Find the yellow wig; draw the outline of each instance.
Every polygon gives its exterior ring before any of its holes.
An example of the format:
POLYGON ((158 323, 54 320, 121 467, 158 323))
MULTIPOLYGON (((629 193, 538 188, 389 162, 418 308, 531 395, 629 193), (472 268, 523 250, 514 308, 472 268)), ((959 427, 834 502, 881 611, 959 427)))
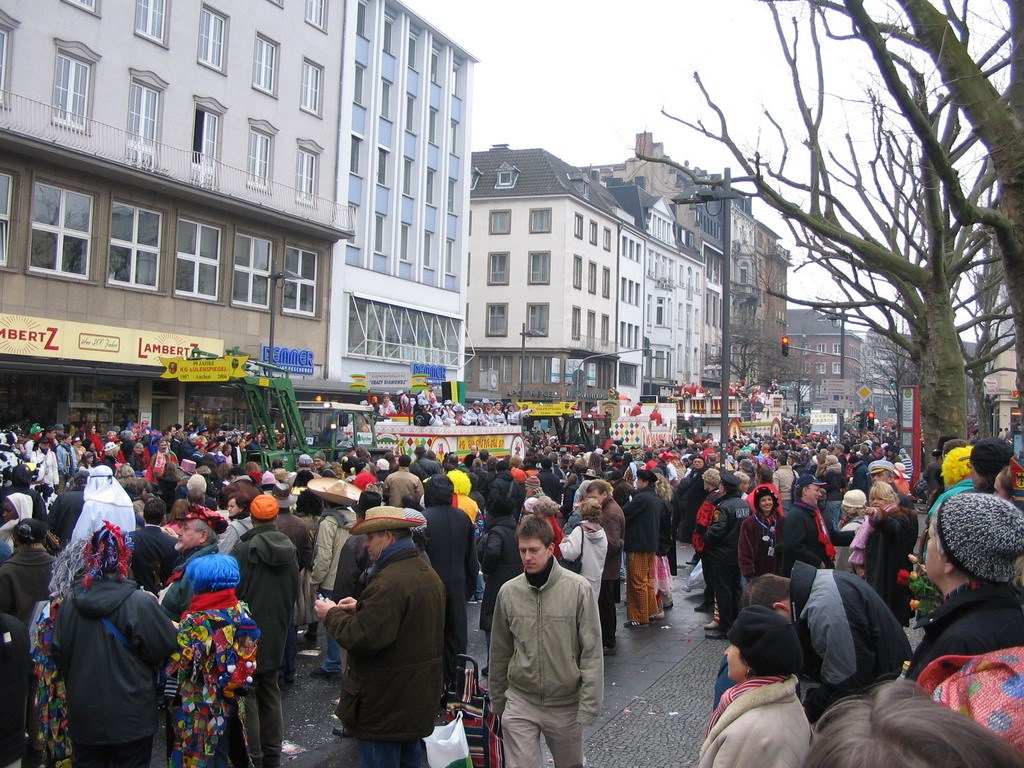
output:
POLYGON ((953 449, 943 458, 942 475, 946 490, 958 483, 970 475, 972 467, 970 461, 971 447, 958 447, 953 449))
POLYGON ((469 476, 464 472, 460 470, 452 470, 447 473, 447 477, 452 481, 454 489, 455 495, 465 496, 469 494, 471 489, 471 481, 469 476))

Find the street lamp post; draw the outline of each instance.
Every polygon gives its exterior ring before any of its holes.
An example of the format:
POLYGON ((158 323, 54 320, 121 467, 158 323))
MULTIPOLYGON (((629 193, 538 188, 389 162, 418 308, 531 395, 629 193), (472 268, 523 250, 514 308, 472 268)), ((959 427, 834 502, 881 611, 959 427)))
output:
POLYGON ((523 402, 524 396, 526 372, 526 339, 529 337, 537 337, 543 335, 534 329, 528 330, 525 322, 520 332, 521 340, 520 371, 520 383, 519 400, 523 402))
MULTIPOLYGON (((278 281, 285 279, 295 279, 301 276, 289 270, 280 270, 269 274, 270 286, 269 302, 270 306, 269 333, 267 358, 266 362, 273 364, 275 353, 275 337, 277 306, 277 289, 278 281)), ((269 415, 271 407, 271 394, 269 386, 266 392, 266 404, 269 415)))
POLYGON ((673 202, 679 204, 705 204, 713 200, 719 200, 722 207, 720 212, 721 218, 723 253, 722 286, 722 304, 721 399, 720 420, 721 466, 725 467, 725 449, 728 432, 729 419, 728 394, 731 370, 731 267, 732 251, 731 234, 732 222, 731 201, 740 195, 731 189, 731 168, 725 168, 721 179, 693 179, 700 187, 689 197, 674 198, 673 202))

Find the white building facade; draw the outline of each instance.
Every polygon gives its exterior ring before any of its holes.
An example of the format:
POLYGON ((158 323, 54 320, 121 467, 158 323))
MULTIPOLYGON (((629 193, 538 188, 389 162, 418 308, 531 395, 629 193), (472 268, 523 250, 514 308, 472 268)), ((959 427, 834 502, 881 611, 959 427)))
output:
POLYGON ((543 400, 578 399, 589 405, 604 399, 617 384, 617 341, 619 212, 603 186, 543 150, 513 150, 501 146, 473 155, 473 182, 471 250, 472 268, 468 276, 468 351, 474 356, 466 374, 469 397, 482 397, 543 400))
POLYGON ((233 421, 239 414, 239 400, 211 387, 161 380, 158 354, 200 348, 216 354, 234 346, 253 357, 299 358, 296 386, 320 390, 325 384, 328 354, 323 325, 328 316, 333 245, 353 235, 352 209, 335 195, 335 170, 340 152, 338 92, 342 78, 341 3, 328 0, 283 3, 222 0, 192 4, 167 0, 5 0, 0 11, 0 308, 9 326, 47 327, 70 341, 42 346, 31 340, 0 349, 0 385, 8 395, 4 421, 11 423, 30 417, 21 392, 33 392, 32 375, 45 372, 52 383, 39 407, 60 421, 114 425, 132 421, 233 421))

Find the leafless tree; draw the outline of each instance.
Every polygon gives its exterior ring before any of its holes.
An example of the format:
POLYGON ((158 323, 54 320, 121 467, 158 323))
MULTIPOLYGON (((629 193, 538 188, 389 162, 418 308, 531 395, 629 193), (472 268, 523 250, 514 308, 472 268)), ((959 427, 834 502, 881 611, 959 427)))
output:
POLYGON ((793 101, 802 122, 798 136, 768 109, 764 116, 775 132, 769 146, 750 146, 732 133, 726 115, 695 73, 696 83, 715 118, 710 122, 667 116, 724 145, 732 154, 759 196, 786 219, 798 250, 833 281, 815 300, 795 302, 816 309, 841 310, 903 350, 919 372, 925 440, 964 432, 966 420, 965 366, 956 309, 973 301, 965 275, 989 259, 1002 258, 1011 307, 1015 315, 1018 353, 1024 348, 1024 178, 1024 80, 1024 53, 1010 46, 1024 29, 1021 0, 1008 1, 1007 32, 981 47, 972 39, 968 0, 958 11, 945 2, 945 13, 927 0, 905 0, 898 6, 880 7, 887 17, 877 21, 859 0, 804 0, 767 4, 791 79, 793 101), (824 45, 846 46, 852 57, 867 49, 879 78, 860 93, 832 97, 824 45), (853 127, 842 142, 830 143, 826 129, 837 107, 855 106, 870 115, 870 137, 853 127), (801 18, 784 19, 782 6, 797 6, 801 18), (996 240, 999 257, 985 251, 985 243, 996 240))

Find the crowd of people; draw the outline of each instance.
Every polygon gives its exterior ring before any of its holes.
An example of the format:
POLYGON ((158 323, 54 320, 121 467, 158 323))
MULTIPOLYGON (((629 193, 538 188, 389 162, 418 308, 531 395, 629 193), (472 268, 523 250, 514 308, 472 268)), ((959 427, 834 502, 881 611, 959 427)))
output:
POLYGON ((860 764, 821 761, 860 734, 846 723, 866 710, 931 706, 922 693, 973 716, 948 732, 991 738, 987 753, 1021 764, 1022 729, 993 727, 1000 719, 970 699, 966 689, 1023 671, 1024 635, 1019 559, 1024 553, 1024 521, 1009 472, 1013 452, 1002 438, 940 441, 916 486, 910 455, 892 443, 867 438, 852 446, 798 436, 718 442, 708 439, 634 448, 613 444, 590 451, 552 450, 501 458, 482 451, 438 457, 421 445, 410 454, 373 457, 363 447, 332 463, 321 453, 297 456, 295 471, 248 461, 242 430, 171 426, 159 433, 132 426, 104 435, 54 426, 6 436, 0 555, 0 603, 9 669, 26 670, 0 718, 0 766, 28 757, 38 765, 148 765, 163 711, 171 766, 280 766, 284 717, 280 687, 294 684, 299 642, 326 645, 315 677, 340 680, 339 735, 357 739, 361 766, 419 766, 421 739, 431 733, 439 708, 460 684, 468 639, 467 603, 480 602, 479 627, 487 636, 486 675, 494 712, 502 716, 506 765, 537 768, 542 735, 558 768, 583 765, 583 730, 602 712, 604 657, 616 655, 621 634, 659 625, 676 605, 673 576, 700 569, 705 586, 696 611, 708 613, 707 639, 728 639, 700 763, 706 766, 860 764), (906 629, 921 627, 924 639, 912 650, 906 629))

